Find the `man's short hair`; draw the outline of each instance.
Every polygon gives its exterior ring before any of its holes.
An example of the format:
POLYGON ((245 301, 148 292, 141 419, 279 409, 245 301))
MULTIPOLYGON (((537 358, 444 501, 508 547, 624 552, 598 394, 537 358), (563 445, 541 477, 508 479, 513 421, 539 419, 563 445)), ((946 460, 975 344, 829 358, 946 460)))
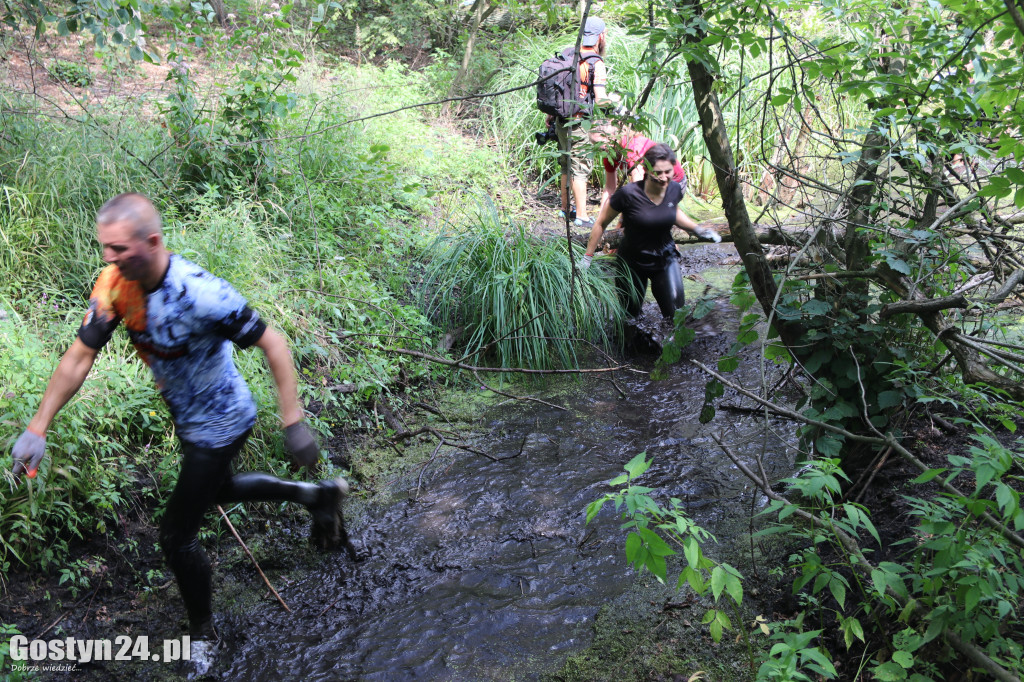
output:
POLYGON ((162 225, 159 213, 149 199, 142 194, 134 193, 123 193, 108 200, 100 209, 97 214, 96 221, 98 225, 108 225, 122 221, 129 222, 134 228, 134 236, 142 240, 152 234, 162 235, 162 225))

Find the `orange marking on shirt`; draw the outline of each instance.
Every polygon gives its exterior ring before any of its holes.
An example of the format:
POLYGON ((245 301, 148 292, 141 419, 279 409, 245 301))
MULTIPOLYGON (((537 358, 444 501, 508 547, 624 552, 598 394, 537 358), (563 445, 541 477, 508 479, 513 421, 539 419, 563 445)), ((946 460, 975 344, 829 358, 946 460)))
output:
MULTIPOLYGON (((121 318, 127 328, 132 331, 141 332, 146 330, 146 296, 138 282, 124 279, 116 265, 109 265, 101 272, 94 287, 91 298, 97 301, 96 314, 107 320, 117 317, 121 318)), ((148 363, 147 355, 136 346, 137 351, 142 359, 148 363)))

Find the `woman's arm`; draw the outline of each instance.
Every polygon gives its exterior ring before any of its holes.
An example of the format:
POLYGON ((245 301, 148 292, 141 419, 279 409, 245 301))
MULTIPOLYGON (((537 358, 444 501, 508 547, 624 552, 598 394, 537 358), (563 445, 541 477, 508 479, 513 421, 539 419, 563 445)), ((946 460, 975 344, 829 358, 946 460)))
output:
POLYGON ((679 208, 677 206, 675 225, 691 233, 695 233, 698 227, 696 223, 679 208))
POLYGON ((607 226, 618 217, 619 212, 612 208, 610 201, 603 203, 600 209, 598 217, 592 229, 588 243, 585 255, 592 257, 607 226))
POLYGON ((617 170, 615 166, 610 170, 605 167, 605 182, 600 205, 603 206, 610 198, 618 188, 617 175, 617 170))
POLYGON ((721 242, 721 237, 717 231, 711 228, 705 227, 701 227, 681 210, 677 206, 675 225, 700 238, 708 240, 717 243, 721 242))

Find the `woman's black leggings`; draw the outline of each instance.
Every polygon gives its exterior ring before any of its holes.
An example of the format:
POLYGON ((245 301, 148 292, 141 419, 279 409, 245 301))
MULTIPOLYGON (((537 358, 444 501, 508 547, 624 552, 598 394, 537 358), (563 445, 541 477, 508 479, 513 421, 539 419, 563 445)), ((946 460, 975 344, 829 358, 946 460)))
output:
POLYGON ((228 445, 218 448, 206 448, 182 441, 182 464, 176 485, 167 503, 160 527, 160 544, 165 557, 177 580, 187 610, 193 637, 208 634, 211 617, 211 570, 209 561, 198 541, 198 532, 206 511, 216 504, 246 501, 290 501, 310 505, 318 500, 317 484, 283 480, 264 473, 247 473, 231 474, 231 461, 240 450, 249 436, 247 432, 228 445))
POLYGON ((643 267, 620 255, 618 258, 619 272, 616 278, 616 285, 626 302, 627 315, 634 317, 640 314, 646 292, 648 281, 664 318, 672 319, 675 311, 685 306, 685 298, 680 266, 674 253, 666 254, 660 265, 652 267, 643 267))

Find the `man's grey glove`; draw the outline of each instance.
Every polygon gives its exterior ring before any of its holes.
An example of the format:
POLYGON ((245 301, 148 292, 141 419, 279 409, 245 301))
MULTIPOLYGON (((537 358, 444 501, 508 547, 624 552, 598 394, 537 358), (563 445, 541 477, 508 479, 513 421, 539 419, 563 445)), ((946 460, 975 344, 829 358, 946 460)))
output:
POLYGON ((13 473, 16 477, 25 472, 29 478, 35 478, 40 463, 45 453, 46 438, 26 429, 14 444, 12 451, 13 461, 13 473))
POLYGON ((697 236, 704 239, 712 241, 715 243, 719 243, 723 240, 718 232, 710 228, 698 227, 694 231, 697 236))
POLYGON ((585 270, 589 268, 591 264, 593 256, 588 255, 584 255, 577 264, 578 269, 585 270))
POLYGON ((303 421, 299 421, 285 428, 285 447, 300 466, 312 467, 319 459, 319 447, 315 438, 307 424, 303 421))

